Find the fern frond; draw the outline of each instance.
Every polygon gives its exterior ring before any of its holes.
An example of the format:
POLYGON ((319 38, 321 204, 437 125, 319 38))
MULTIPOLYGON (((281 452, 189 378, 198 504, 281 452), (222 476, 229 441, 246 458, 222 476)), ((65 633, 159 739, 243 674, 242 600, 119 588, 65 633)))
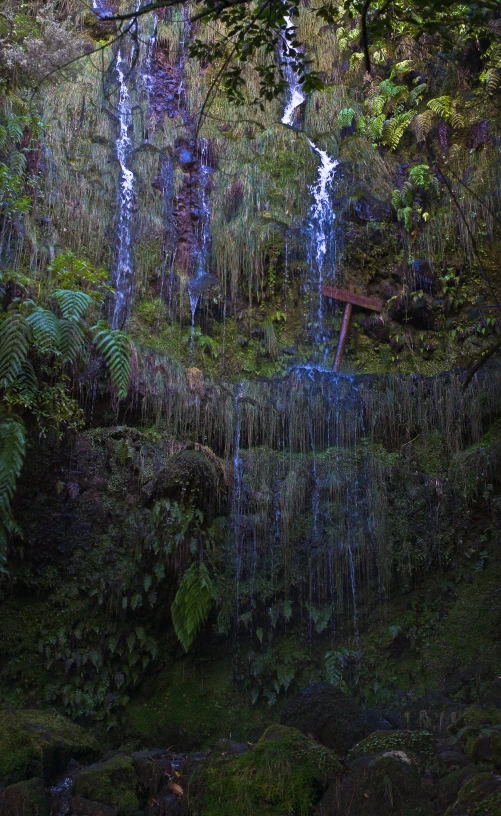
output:
POLYGON ((456 129, 460 128, 464 126, 464 117, 456 110, 456 102, 448 96, 443 96, 431 100, 428 102, 428 106, 431 110, 439 115, 444 121, 448 122, 456 129))
POLYGON ((20 401, 27 405, 35 396, 39 389, 39 383, 32 365, 29 360, 25 360, 20 368, 16 378, 8 385, 8 394, 15 394, 18 402, 20 401))
POLYGON ((385 119, 385 114, 383 113, 370 120, 369 127, 371 135, 374 140, 379 140, 382 138, 385 119))
POLYGON ((27 317, 27 322, 32 328, 35 345, 42 354, 48 354, 56 352, 58 347, 59 331, 58 324, 59 322, 56 316, 52 311, 38 307, 27 317))
POLYGON ((408 101, 410 105, 414 105, 415 103, 420 101, 421 98, 427 87, 427 83, 422 83, 414 87, 410 93, 408 101))
POLYGON ((187 652, 207 619, 211 609, 214 596, 213 586, 207 569, 204 563, 195 563, 185 572, 171 608, 172 620, 176 634, 183 647, 187 652))
POLYGON ((106 363, 113 382, 120 397, 125 397, 127 394, 130 376, 131 366, 131 348, 130 341, 127 335, 119 330, 111 330, 104 321, 101 321, 92 328, 95 332, 94 341, 99 351, 102 355, 106 363))
POLYGON ((14 313, 5 319, 0 327, 0 387, 4 388, 15 379, 27 356, 30 344, 30 337, 31 331, 28 323, 24 316, 18 313, 14 313))
POLYGON ((68 320, 80 320, 83 316, 85 312, 92 302, 91 296, 85 292, 74 290, 69 290, 59 289, 54 292, 53 296, 58 303, 64 318, 68 320))
POLYGON ((487 70, 481 74, 480 79, 485 85, 486 89, 489 94, 494 94, 501 85, 501 71, 497 67, 492 67, 487 70))
POLYGON ((26 449, 26 434, 24 424, 20 418, 14 416, 4 417, 0 421, 0 518, 4 519, 10 516, 10 506, 24 461, 26 449))
POLYGON ((60 319, 57 324, 58 330, 58 347, 63 361, 67 362, 71 362, 77 359, 83 350, 84 346, 84 335, 81 327, 77 321, 72 319, 60 319))
POLYGON ((387 145, 391 150, 395 150, 408 127, 415 115, 416 111, 408 111, 386 120, 383 126, 383 144, 387 145))
POLYGON ((414 116, 410 126, 415 134, 417 143, 421 143, 424 142, 430 131, 433 124, 434 114, 433 110, 426 110, 421 113, 414 116))
POLYGON ((340 128, 352 127, 353 119, 356 118, 356 114, 353 108, 343 108, 338 115, 338 123, 340 128))

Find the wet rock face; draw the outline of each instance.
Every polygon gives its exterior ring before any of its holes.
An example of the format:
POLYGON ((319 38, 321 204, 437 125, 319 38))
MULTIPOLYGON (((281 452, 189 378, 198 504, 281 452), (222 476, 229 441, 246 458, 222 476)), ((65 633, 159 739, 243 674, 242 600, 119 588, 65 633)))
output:
POLYGON ((309 686, 286 703, 282 711, 280 720, 282 724, 296 728, 309 737, 342 754, 346 753, 354 744, 364 736, 365 730, 365 721, 362 709, 352 698, 345 695, 326 683, 322 683, 309 686))

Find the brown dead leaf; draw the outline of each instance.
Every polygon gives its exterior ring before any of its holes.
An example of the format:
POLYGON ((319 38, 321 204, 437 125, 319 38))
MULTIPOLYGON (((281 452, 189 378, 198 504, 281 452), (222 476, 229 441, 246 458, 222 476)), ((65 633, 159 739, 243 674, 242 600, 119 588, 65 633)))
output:
POLYGON ((171 780, 168 784, 168 789, 173 793, 178 796, 182 796, 184 792, 183 788, 178 784, 172 781, 171 780))

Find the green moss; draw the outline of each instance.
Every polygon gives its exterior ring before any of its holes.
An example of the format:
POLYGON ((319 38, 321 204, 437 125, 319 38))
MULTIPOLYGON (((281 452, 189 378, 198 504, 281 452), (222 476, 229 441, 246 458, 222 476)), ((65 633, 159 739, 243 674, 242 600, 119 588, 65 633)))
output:
POLYGON ((0 779, 7 782, 21 780, 34 775, 47 777, 65 767, 71 758, 84 759, 92 758, 98 754, 99 750, 97 743, 80 727, 53 711, 26 711, 0 711, 0 779))
POLYGON ((270 711, 257 706, 251 706, 247 695, 233 684, 231 663, 226 659, 210 663, 199 662, 188 656, 175 661, 170 660, 143 684, 138 695, 126 708, 123 719, 123 732, 126 737, 138 739, 145 744, 171 744, 179 748, 210 747, 218 737, 229 737, 241 741, 255 740, 270 720, 270 711))
POLYGON ((419 731, 378 731, 373 733, 359 743, 350 751, 348 758, 353 759, 361 756, 365 754, 374 754, 389 751, 409 751, 421 757, 424 761, 432 759, 435 754, 435 738, 430 732, 423 730, 419 731))
POLYGON ((312 805, 318 799, 327 778, 331 777, 342 769, 339 761, 334 753, 304 736, 296 729, 273 725, 268 728, 254 748, 243 755, 229 759, 213 756, 206 767, 200 769, 201 778, 196 776, 193 782, 195 814, 202 813, 206 816, 248 816, 255 813, 261 816, 286 816, 294 814, 305 816, 309 813, 312 805))
POLYGON ((132 759, 127 756, 117 756, 103 763, 97 763, 79 772, 75 779, 75 793, 93 801, 101 802, 117 808, 118 816, 138 816, 139 810, 139 800, 137 795, 138 781, 132 759))
POLYGON ((498 778, 494 777, 489 773, 482 773, 477 775, 461 788, 457 800, 446 812, 445 816, 498 816, 501 811, 501 785, 498 778))
POLYGON ((39 778, 34 778, 29 780, 20 782, 10 786, 0 793, 0 816, 49 816, 49 805, 45 795, 44 781, 39 778))

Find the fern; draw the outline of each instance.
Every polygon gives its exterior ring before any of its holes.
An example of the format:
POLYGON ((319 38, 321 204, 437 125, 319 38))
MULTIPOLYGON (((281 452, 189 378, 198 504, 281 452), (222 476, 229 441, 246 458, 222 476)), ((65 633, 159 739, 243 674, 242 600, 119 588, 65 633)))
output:
POLYGON ((444 121, 448 122, 456 129, 460 128, 464 126, 464 118, 457 112, 456 107, 457 103, 448 96, 443 96, 430 100, 427 107, 440 116, 444 121))
POLYGON ((72 362, 77 359, 84 347, 84 335, 81 326, 75 320, 69 319, 60 319, 57 324, 58 332, 58 349, 64 362, 72 362))
POLYGON ((408 101, 410 105, 413 105, 420 101, 422 96, 425 91, 427 87, 427 83, 422 83, 413 88, 409 96, 408 101))
POLYGON ((349 659, 353 654, 345 648, 340 648, 340 649, 327 652, 324 657, 326 677, 328 683, 334 686, 338 686, 344 690, 347 687, 343 680, 343 671, 346 666, 349 659))
POLYGON ((101 321, 93 327, 95 344, 102 355, 108 367, 112 381, 116 388, 119 396, 123 398, 127 395, 131 368, 131 347, 129 339, 126 334, 119 330, 111 330, 104 321, 101 321))
POLYGON ((59 322, 56 316, 52 311, 38 307, 28 316, 27 321, 32 329, 35 344, 40 352, 43 354, 55 353, 58 349, 59 343, 59 322))
POLYGON ((185 572, 171 608, 172 620, 176 634, 186 653, 194 641, 196 636, 206 621, 210 612, 214 596, 213 585, 206 567, 204 563, 195 563, 185 572))
POLYGON ((24 316, 18 313, 14 313, 5 319, 0 329, 0 387, 4 388, 17 377, 19 371, 27 356, 30 344, 30 327, 24 316))
POLYGON ((383 144, 387 145, 391 150, 395 150, 408 127, 415 115, 416 111, 407 111, 385 121, 383 128, 383 144))
POLYGON ((416 115, 411 122, 411 128, 414 132, 418 143, 424 142, 430 131, 433 123, 434 114, 432 110, 426 110, 421 113, 416 115))
POLYGON ((38 380, 30 360, 25 360, 21 366, 15 379, 9 384, 7 392, 9 396, 15 396, 14 402, 23 404, 25 407, 30 404, 38 392, 39 388, 38 380))
POLYGON ((85 312, 92 302, 92 297, 83 291, 59 289, 54 292, 53 295, 57 302, 65 319, 77 321, 81 319, 85 312))
POLYGON ((6 553, 8 538, 11 533, 19 531, 13 519, 11 512, 11 504, 15 491, 17 482, 24 462, 26 447, 26 438, 25 427, 19 417, 0 415, 0 569, 2 569, 6 559, 6 553))
POLYGON ((356 118, 356 114, 353 108, 345 108, 339 111, 338 118, 338 123, 340 128, 352 127, 353 119, 356 118))

